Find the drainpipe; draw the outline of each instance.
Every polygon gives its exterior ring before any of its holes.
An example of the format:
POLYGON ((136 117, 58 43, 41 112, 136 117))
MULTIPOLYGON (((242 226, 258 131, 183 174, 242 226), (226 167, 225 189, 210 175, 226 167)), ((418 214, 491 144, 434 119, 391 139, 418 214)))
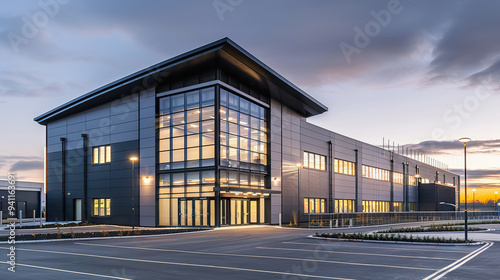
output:
POLYGON ((358 169, 358 149, 355 149, 355 188, 355 212, 359 212, 359 205, 358 207, 359 199, 359 187, 358 178, 359 174, 358 169))
POLYGON ((394 153, 392 152, 390 152, 390 179, 389 177, 390 183, 390 201, 389 210, 390 212, 394 212, 394 184, 393 180, 394 166, 394 153))
POLYGON ((66 138, 61 137, 60 139, 61 143, 61 166, 62 164, 61 173, 61 182, 62 200, 61 204, 62 208, 62 221, 66 221, 65 215, 66 207, 66 180, 65 176, 66 158, 66 138))
POLYGON ((81 134, 82 139, 83 143, 83 204, 82 202, 83 210, 83 221, 87 221, 87 216, 88 218, 87 211, 87 205, 88 185, 87 181, 88 155, 88 134, 81 134))
POLYGON ((333 156, 332 158, 333 150, 332 141, 328 141, 328 148, 329 146, 328 155, 328 166, 329 186, 329 203, 328 201, 329 209, 329 213, 333 213, 334 209, 333 208, 333 177, 332 166, 333 156))
POLYGON ((403 203, 404 211, 407 211, 407 203, 408 205, 407 196, 406 179, 405 174, 406 174, 405 170, 406 165, 405 162, 402 163, 403 167, 403 203))

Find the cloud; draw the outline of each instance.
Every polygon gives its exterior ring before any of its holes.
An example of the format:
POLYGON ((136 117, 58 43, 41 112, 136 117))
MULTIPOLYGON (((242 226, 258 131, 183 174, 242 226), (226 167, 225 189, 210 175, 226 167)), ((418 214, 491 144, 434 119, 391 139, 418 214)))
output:
MULTIPOLYGON (((438 141, 430 140, 415 144, 407 144, 402 147, 407 148, 423 154, 452 154, 463 149, 463 144, 457 140, 445 141, 438 141)), ((467 143, 467 146, 470 151, 476 153, 480 153, 495 154, 500 153, 500 139, 494 139, 492 140, 481 140, 471 141, 467 143)))
POLYGON ((38 170, 43 169, 43 165, 44 165, 43 161, 27 161, 21 160, 23 161, 18 161, 11 166, 10 170, 13 171, 21 171, 34 170, 38 170))

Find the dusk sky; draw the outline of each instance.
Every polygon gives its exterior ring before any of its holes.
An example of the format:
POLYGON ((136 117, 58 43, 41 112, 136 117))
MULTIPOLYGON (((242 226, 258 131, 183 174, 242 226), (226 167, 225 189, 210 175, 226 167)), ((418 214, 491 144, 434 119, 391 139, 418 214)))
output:
POLYGON ((495 190, 500 192, 500 109, 500 35, 499 1, 263 1, 237 0, 193 1, 72 1, 41 0, 37 1, 1 1, 0 9, 0 116, 2 129, 0 151, 0 177, 6 177, 9 170, 15 170, 18 180, 43 181, 43 149, 45 141, 45 128, 33 121, 35 117, 82 94, 151 65, 224 37, 228 37, 329 108, 328 112, 308 120, 313 123, 350 137, 381 146, 383 138, 423 153, 449 165, 452 171, 463 174, 463 145, 456 139, 466 136, 474 140, 468 144, 469 187, 476 187, 479 199, 493 199, 495 190))

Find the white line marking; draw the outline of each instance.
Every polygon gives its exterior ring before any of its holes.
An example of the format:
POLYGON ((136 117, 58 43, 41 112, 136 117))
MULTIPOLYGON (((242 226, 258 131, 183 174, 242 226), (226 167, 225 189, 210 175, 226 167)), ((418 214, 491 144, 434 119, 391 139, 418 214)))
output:
POLYGON ((456 259, 448 258, 428 257, 416 256, 394 255, 385 254, 367 253, 351 252, 345 251, 315 250, 306 249, 284 248, 262 247, 256 247, 259 249, 263 249, 284 250, 294 251, 313 252, 326 252, 334 254, 342 254, 363 255, 376 256, 387 257, 408 258, 416 259, 414 258, 423 259, 444 260, 458 260, 456 259))
POLYGON ((474 251, 453 263, 439 270, 423 279, 424 280, 437 280, 441 278, 450 272, 458 268, 469 261, 489 248, 495 243, 491 242, 486 244, 480 248, 474 251))
POLYGON ((119 246, 113 245, 92 244, 82 243, 73 243, 78 245, 93 246, 111 247, 129 249, 149 250, 154 251, 159 251, 172 252, 194 254, 219 255, 228 256, 242 257, 257 258, 280 259, 285 260, 308 261, 314 261, 326 263, 333 263, 353 265, 385 267, 398 268, 412 269, 433 270, 433 271, 438 269, 415 268, 411 267, 388 266, 384 265, 371 264, 357 263, 352 263, 340 261, 325 260, 309 259, 296 258, 288 257, 266 256, 258 255, 246 255, 223 253, 217 253, 194 251, 185 251, 169 249, 142 248, 138 247, 119 246))
MULTIPOLYGON (((153 263, 171 265, 198 267, 218 269, 232 270, 237 271, 243 271, 261 273, 287 275, 303 277, 308 278, 306 277, 316 278, 344 280, 352 280, 352 279, 327 276, 312 275, 284 272, 264 270, 242 268, 234 267, 230 267, 211 265, 194 264, 186 263, 181 263, 162 261, 147 260, 116 257, 96 255, 76 253, 53 251, 40 250, 32 249, 22 249, 18 248, 15 250, 21 250, 26 251, 47 253, 60 254, 80 256, 89 257, 109 259, 137 262, 153 263)), ((7 249, 9 248, 0 247, 0 249, 7 249)))
MULTIPOLYGON (((359 244, 359 246, 351 245, 333 244, 317 243, 295 242, 281 242, 287 244, 308 245, 323 246, 321 247, 330 246, 337 247, 335 246, 343 247, 347 247, 366 248, 387 249, 404 251, 405 250, 413 250, 422 252, 423 251, 438 252, 457 253, 464 254, 468 254, 469 252, 456 251, 448 250, 437 250, 427 249, 405 248, 398 247, 398 248, 391 247, 369 246, 365 246, 365 244, 359 244)), ((388 244, 391 245, 398 245, 396 244, 388 244)), ((424 246, 426 245, 421 245, 424 246)))
MULTIPOLYGON (((26 264, 16 263, 16 265, 23 266, 40 269, 51 270, 61 272, 77 274, 92 276, 106 278, 115 279, 128 280, 132 280, 129 278, 125 278, 112 276, 104 275, 89 273, 74 271, 67 270, 54 268, 31 265, 26 264)), ((0 262, 1 263, 8 264, 8 262, 0 262)))

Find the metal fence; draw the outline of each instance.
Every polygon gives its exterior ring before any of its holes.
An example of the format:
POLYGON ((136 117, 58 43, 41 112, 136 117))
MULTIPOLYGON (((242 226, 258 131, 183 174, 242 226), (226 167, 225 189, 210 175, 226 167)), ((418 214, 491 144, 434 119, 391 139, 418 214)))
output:
MULTIPOLYGON (((413 212, 387 212, 367 213, 363 212, 349 213, 314 213, 306 214, 308 217, 308 224, 309 228, 341 228, 359 226, 381 225, 388 224, 415 222, 440 221, 464 221, 464 211, 444 211, 432 212, 417 211, 413 212)), ((499 211, 468 211, 468 220, 485 220, 500 219, 499 211)))

